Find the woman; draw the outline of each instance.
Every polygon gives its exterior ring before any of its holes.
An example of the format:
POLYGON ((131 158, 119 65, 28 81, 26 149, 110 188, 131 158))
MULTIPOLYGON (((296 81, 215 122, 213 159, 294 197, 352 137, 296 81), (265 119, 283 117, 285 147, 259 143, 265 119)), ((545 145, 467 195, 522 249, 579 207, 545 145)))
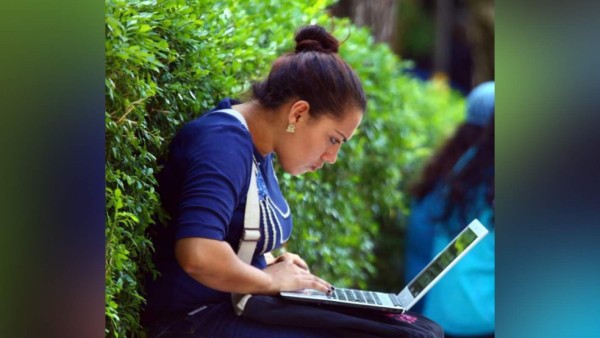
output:
POLYGON ((339 42, 321 27, 312 25, 297 31, 295 52, 281 56, 275 61, 267 78, 253 85, 251 99, 245 103, 225 98, 215 109, 184 126, 170 145, 168 157, 158 177, 160 194, 164 207, 171 216, 171 223, 156 238, 155 264, 162 275, 147 285, 148 303, 145 319, 151 336, 247 337, 328 337, 328 333, 300 328, 266 326, 234 315, 230 294, 276 294, 281 291, 309 288, 331 293, 331 284, 309 272, 307 264, 296 254, 287 253, 275 259, 268 253, 286 242, 292 232, 292 218, 290 210, 279 188, 272 164, 274 154, 285 172, 295 175, 320 169, 323 165, 335 163, 340 147, 351 138, 360 123, 366 107, 365 95, 357 75, 337 54, 339 42), (242 232, 246 201, 253 160, 258 168, 257 182, 259 193, 261 237, 250 266, 240 260, 236 254, 242 232), (231 109, 230 114, 219 112, 223 109, 231 109))

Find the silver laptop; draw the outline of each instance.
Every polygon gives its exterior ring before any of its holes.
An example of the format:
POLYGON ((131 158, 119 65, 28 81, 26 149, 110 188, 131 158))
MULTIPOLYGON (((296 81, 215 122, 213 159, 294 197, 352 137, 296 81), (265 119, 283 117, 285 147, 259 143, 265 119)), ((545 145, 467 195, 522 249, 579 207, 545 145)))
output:
POLYGON ((397 313, 401 313, 408 310, 415 304, 472 248, 488 234, 488 230, 476 219, 465 228, 398 294, 338 288, 330 295, 311 289, 306 289, 290 292, 280 292, 282 297, 298 301, 373 309, 397 313))

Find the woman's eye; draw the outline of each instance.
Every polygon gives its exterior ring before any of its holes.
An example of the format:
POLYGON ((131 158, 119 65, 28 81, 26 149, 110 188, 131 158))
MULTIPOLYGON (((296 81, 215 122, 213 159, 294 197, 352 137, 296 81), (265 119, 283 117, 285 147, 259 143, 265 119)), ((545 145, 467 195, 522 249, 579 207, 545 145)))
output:
POLYGON ((331 143, 335 145, 336 144, 340 143, 340 141, 334 137, 331 137, 330 140, 331 143))

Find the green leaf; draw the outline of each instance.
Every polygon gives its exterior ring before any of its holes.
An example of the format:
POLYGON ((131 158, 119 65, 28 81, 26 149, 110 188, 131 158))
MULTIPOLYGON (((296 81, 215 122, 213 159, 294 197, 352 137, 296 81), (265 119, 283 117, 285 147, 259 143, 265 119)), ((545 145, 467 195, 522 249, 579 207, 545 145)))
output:
POLYGON ((150 25, 144 24, 142 25, 141 25, 138 32, 141 33, 142 33, 152 30, 152 27, 150 25))

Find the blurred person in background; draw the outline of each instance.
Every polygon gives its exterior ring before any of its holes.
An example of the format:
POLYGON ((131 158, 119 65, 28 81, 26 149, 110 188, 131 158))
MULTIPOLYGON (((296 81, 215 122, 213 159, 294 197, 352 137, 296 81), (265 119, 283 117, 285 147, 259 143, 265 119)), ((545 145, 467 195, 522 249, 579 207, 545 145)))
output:
POLYGON ((467 118, 457 129, 454 134, 435 154, 422 172, 418 182, 410 187, 410 192, 413 198, 408 226, 405 279, 411 281, 451 240, 457 234, 476 217, 490 231, 489 235, 448 272, 412 310, 423 314, 440 324, 448 337, 494 337, 495 327, 495 265, 494 194, 494 114, 495 82, 484 82, 473 89, 467 99, 467 118))

